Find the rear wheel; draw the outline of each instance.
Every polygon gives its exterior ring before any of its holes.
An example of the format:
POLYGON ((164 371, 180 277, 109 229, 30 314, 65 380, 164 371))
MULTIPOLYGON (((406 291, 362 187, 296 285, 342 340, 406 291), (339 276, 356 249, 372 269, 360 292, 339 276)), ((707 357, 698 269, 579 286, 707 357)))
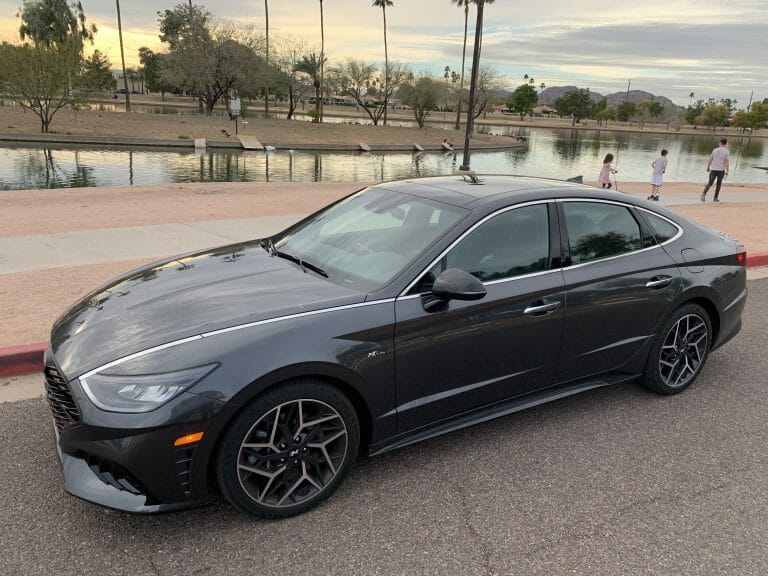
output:
POLYGON ((222 438, 217 457, 217 479, 226 499, 239 509, 258 516, 270 518, 285 517, 301 513, 319 504, 336 489, 348 472, 356 456, 360 440, 359 423, 353 406, 342 392, 327 383, 313 379, 300 379, 281 385, 257 398, 236 417, 222 438))
POLYGON ((696 304, 687 304, 676 310, 673 314, 662 326, 652 348, 644 371, 643 384, 648 388, 660 394, 669 395, 678 393, 690 385, 699 375, 707 358, 712 338, 711 322, 706 311, 696 304))

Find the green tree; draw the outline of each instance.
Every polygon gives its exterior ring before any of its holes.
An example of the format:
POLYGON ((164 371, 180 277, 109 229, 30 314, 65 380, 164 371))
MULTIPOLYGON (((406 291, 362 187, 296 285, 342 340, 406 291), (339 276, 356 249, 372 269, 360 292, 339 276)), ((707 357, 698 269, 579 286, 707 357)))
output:
POLYGON ((739 110, 735 115, 733 125, 740 128, 749 128, 755 131, 765 127, 768 120, 768 103, 763 103, 755 102, 750 107, 750 111, 739 110))
POLYGON ((535 105, 538 101, 538 95, 534 87, 529 84, 522 84, 514 91, 507 101, 507 107, 512 111, 520 115, 520 120, 523 121, 525 116, 531 114, 535 105))
POLYGON ((294 66, 293 71, 303 73, 311 78, 315 93, 316 117, 312 120, 317 122, 321 121, 321 108, 322 104, 321 91, 321 76, 323 67, 320 56, 313 52, 311 54, 303 56, 294 66))
POLYGON ((420 128, 424 127, 425 119, 428 112, 437 108, 438 103, 442 89, 441 84, 430 77, 420 77, 414 84, 406 83, 401 86, 398 93, 399 98, 402 103, 412 108, 415 118, 420 128))
MULTIPOLYGON (((387 31, 386 8, 393 6, 393 0, 372 0, 372 6, 382 8, 383 18, 384 39, 385 57, 384 82, 384 88, 385 94, 389 92, 389 67, 388 54, 387 31)), ((387 106, 384 109, 383 122, 385 126, 387 123, 387 106)))
POLYGON ((143 68, 143 74, 145 81, 147 92, 157 92, 161 93, 161 97, 164 101, 166 92, 171 92, 175 90, 174 86, 164 80, 161 73, 165 54, 158 54, 146 47, 141 47, 138 52, 140 62, 143 68))
POLYGON ((719 126, 725 126, 729 115, 729 112, 726 106, 722 104, 710 103, 705 106, 703 111, 696 120, 696 124, 710 128, 714 131, 719 126))
POLYGON ((605 121, 606 125, 608 121, 615 121, 617 118, 617 111, 616 107, 610 106, 597 110, 596 115, 596 119, 598 120, 598 124, 602 125, 605 121))
POLYGON ((4 91, 22 108, 32 111, 40 120, 41 132, 49 132, 51 122, 59 110, 69 107, 78 109, 89 93, 103 90, 103 77, 99 68, 103 62, 103 56, 99 54, 89 60, 86 68, 83 56, 84 41, 92 41, 97 28, 88 25, 80 3, 68 5, 63 0, 25 0, 18 14, 21 21, 19 33, 25 44, 20 46, 3 43, 0 52, 0 82, 4 91))
POLYGON ((241 41, 233 27, 224 25, 217 28, 210 24, 210 14, 199 7, 180 4, 173 9, 158 13, 162 41, 168 44, 170 50, 163 60, 162 75, 164 81, 182 88, 201 99, 207 114, 211 115, 216 104, 222 99, 228 99, 231 91, 237 86, 252 82, 251 76, 263 69, 263 63, 251 47, 241 41))
POLYGON ((696 101, 695 105, 690 105, 686 110, 684 116, 686 123, 693 125, 697 123, 697 118, 700 116, 704 109, 704 99, 700 99, 696 101))
POLYGON ((637 111, 637 107, 636 102, 626 101, 619 104, 617 108, 617 119, 622 122, 627 122, 634 117, 637 111))
POLYGON ((75 2, 70 5, 66 0, 24 0, 22 7, 18 15, 22 21, 19 30, 21 40, 30 40, 37 45, 41 44, 49 47, 69 42, 79 43, 81 48, 85 40, 92 43, 97 30, 96 26, 87 24, 81 2, 75 2))
POLYGON ((81 73, 78 80, 78 87, 89 92, 110 92, 115 90, 116 86, 116 81, 111 71, 111 65, 108 57, 96 49, 92 55, 83 61, 81 73))
POLYGON ((554 105, 560 116, 572 116, 572 125, 574 125, 583 118, 587 117, 592 109, 592 102, 589 89, 578 89, 566 92, 564 95, 556 99, 554 105))
POLYGON ((0 47, 0 75, 3 92, 21 107, 32 112, 40 119, 41 133, 48 133, 53 119, 61 109, 79 106, 82 102, 82 97, 79 91, 74 90, 73 81, 81 71, 82 60, 79 46, 73 42, 65 42, 57 46, 48 46, 44 44, 15 46, 4 42, 0 47))

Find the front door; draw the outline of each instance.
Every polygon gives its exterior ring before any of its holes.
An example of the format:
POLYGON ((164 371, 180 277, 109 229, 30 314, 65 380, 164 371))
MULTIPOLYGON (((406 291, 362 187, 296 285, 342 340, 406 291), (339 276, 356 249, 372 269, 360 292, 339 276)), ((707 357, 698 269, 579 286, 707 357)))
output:
POLYGON ((410 292, 396 302, 395 358, 397 386, 398 430, 403 432, 548 386, 552 383, 561 342, 564 319, 564 284, 561 270, 551 267, 550 238, 550 207, 546 202, 505 210, 485 220, 448 251, 410 292), (431 285, 438 273, 449 268, 460 268, 483 280, 488 295, 477 301, 451 301, 438 311, 425 306, 431 285))

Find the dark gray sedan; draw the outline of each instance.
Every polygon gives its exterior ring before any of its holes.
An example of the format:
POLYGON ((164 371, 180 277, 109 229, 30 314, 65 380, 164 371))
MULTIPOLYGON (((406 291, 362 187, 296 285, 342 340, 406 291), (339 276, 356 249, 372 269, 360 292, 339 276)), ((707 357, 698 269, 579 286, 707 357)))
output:
POLYGON ((66 490, 77 496, 116 509, 146 514, 204 504, 218 491, 240 509, 266 518, 298 514, 320 503, 337 488, 359 453, 375 454, 589 389, 635 379, 659 394, 676 394, 691 384, 702 371, 708 354, 738 333, 747 296, 744 248, 735 240, 699 226, 662 207, 618 193, 564 182, 490 175, 479 180, 445 177, 386 183, 360 191, 312 215, 273 237, 172 258, 131 272, 103 286, 69 309, 54 325, 44 370, 66 490))

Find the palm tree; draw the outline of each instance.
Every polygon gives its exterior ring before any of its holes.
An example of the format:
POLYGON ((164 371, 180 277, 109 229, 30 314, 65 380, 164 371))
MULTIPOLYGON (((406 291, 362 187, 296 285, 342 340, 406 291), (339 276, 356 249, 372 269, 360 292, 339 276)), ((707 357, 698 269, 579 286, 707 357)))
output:
MULTIPOLYGON (((320 93, 322 93, 324 74, 324 65, 325 61, 324 46, 324 23, 323 4, 323 0, 319 0, 320 6, 321 28, 321 51, 320 56, 319 87, 320 93)), ((318 119, 322 124, 323 118, 323 105, 322 98, 320 98, 318 111, 319 115, 318 119)))
POLYGON ((690 92, 689 97, 689 108, 692 107, 692 101, 695 95, 694 92, 690 92))
POLYGON ((383 120, 385 126, 387 123, 387 115, 389 87, 388 83, 389 79, 388 58, 387 33, 386 14, 386 7, 393 7, 393 0, 372 0, 372 7, 381 7, 383 14, 384 36, 385 58, 384 98, 384 104, 385 106, 383 120))
POLYGON ((451 0, 451 3, 464 9, 465 20, 464 25, 464 34, 461 72, 459 90, 459 98, 457 108, 457 114, 455 126, 455 129, 458 130, 460 126, 461 116, 461 106, 463 99, 463 93, 466 53, 467 40, 468 24, 468 18, 469 6, 472 0, 451 0))
POLYGON ((322 100, 321 97, 322 74, 323 64, 322 59, 318 57, 316 53, 312 52, 309 56, 305 55, 293 66, 293 71, 307 74, 311 79, 315 88, 316 102, 316 117, 314 121, 321 121, 322 100))
POLYGON ((126 112, 130 112, 130 92, 128 89, 128 80, 126 72, 123 38, 122 32, 121 15, 119 0, 116 0, 117 15, 120 47, 125 94, 126 112))
POLYGON ((269 101, 269 15, 268 0, 264 0, 265 6, 265 21, 266 43, 266 55, 265 60, 266 64, 265 77, 265 100, 264 104, 265 114, 265 118, 268 117, 269 101))
POLYGON ((540 82, 542 83, 539 86, 541 91, 543 92, 546 87, 545 83, 544 82, 540 82))

